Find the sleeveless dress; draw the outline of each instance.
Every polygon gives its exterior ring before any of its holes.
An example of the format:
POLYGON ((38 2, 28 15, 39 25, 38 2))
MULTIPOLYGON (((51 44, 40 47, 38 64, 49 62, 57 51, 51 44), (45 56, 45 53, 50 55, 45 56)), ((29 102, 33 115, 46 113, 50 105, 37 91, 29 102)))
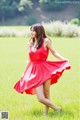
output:
POLYGON ((25 69, 26 72, 25 73, 15 85, 14 88, 17 92, 21 93, 25 92, 27 94, 36 94, 36 87, 40 86, 42 84, 46 81, 50 79, 51 81, 51 85, 57 82, 58 80, 61 76, 64 70, 69 69, 70 69, 70 66, 69 61, 65 60, 59 61, 47 61, 47 58, 49 53, 49 49, 46 49, 45 51, 44 45, 44 41, 42 45, 42 46, 34 52, 32 51, 32 47, 30 47, 29 54, 30 60, 31 58, 31 63, 28 69, 27 70, 25 69))

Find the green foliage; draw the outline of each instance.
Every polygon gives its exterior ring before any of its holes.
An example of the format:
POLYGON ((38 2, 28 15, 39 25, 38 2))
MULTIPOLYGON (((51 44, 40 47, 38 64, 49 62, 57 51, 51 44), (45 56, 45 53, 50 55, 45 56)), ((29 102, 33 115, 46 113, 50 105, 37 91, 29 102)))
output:
POLYGON ((61 2, 61 0, 39 0, 40 4, 43 8, 43 9, 51 11, 56 10, 60 10, 64 8, 67 4, 65 2, 65 0, 64 0, 61 2), (62 3, 63 1, 64 3, 63 5, 62 3))
POLYGON ((6 20, 4 19, 9 19, 11 16, 11 18, 21 13, 26 13, 30 8, 31 10, 32 4, 33 3, 29 0, 4 0, 0 1, 0 20, 4 22, 6 20))
POLYGON ((29 12, 29 11, 32 7, 33 3, 29 0, 20 0, 20 2, 18 8, 19 12, 23 13, 24 14, 29 12))
POLYGON ((16 15, 17 15, 18 9, 17 11, 17 7, 19 0, 15 1, 17 0, 12 1, 10 0, 6 1, 8 0, 2 0, 4 1, 0 1, 0 19, 3 21, 8 18, 13 17, 16 15))
POLYGON ((27 20, 27 25, 31 25, 36 23, 37 21, 37 19, 33 17, 28 17, 27 20))
POLYGON ((73 24, 75 24, 79 25, 80 24, 80 20, 78 18, 74 18, 73 20, 72 18, 70 22, 73 24))
MULTIPOLYGON (((35 5, 33 4, 37 4, 39 6, 41 5, 42 8, 46 10, 51 11, 55 10, 57 11, 65 9, 65 7, 70 3, 75 1, 73 0, 68 0, 70 1, 62 0, 1 0, 0 3, 0 21, 2 21, 4 23, 6 19, 9 19, 19 15, 28 15, 31 11, 33 7, 34 9, 35 5)), ((78 18, 80 18, 80 11, 79 9, 77 10, 78 18)), ((80 0, 77 0, 79 1, 80 1, 80 0)))

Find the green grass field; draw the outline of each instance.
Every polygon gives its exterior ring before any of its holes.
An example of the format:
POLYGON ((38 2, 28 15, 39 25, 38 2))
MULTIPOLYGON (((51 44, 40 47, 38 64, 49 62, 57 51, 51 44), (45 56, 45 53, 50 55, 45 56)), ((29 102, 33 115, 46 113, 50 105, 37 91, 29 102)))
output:
MULTIPOLYGON (((14 84, 18 81, 22 74, 25 68, 26 62, 27 61, 28 47, 27 43, 29 39, 30 38, 11 38, 13 37, 8 38, 4 37, 5 38, 0 38, 0 111, 8 111, 9 115, 9 120, 80 120, 80 38, 50 38, 52 39, 53 47, 62 55, 70 60, 70 63, 72 67, 71 70, 67 71, 65 71, 63 75, 60 79, 58 83, 51 86, 51 98, 52 102, 58 105, 62 106, 62 112, 59 113, 55 112, 51 109, 49 110, 49 114, 47 118, 44 118, 42 115, 44 110, 44 106, 37 101, 36 95, 34 95, 18 94, 13 88, 14 84)), ((53 60, 55 60, 54 56, 53 56, 50 54, 48 59, 53 60)))
POLYGON ((29 26, 0 26, 0 30, 3 29, 12 29, 23 30, 27 28, 29 28, 29 26))

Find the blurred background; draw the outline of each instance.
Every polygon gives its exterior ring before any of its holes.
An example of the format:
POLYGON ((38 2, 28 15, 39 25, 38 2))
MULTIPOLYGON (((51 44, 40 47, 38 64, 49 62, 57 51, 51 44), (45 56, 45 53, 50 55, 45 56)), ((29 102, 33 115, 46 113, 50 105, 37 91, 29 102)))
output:
MULTIPOLYGON (((58 113, 55 112, 50 109, 48 119, 46 120, 80 120, 80 66, 80 14, 80 0, 0 0, 0 104, 0 113, 5 111, 9 112, 9 119, 12 120, 43 120, 42 114, 43 114, 44 109, 42 105, 37 102, 36 96, 30 96, 26 94, 18 94, 13 88, 15 84, 20 78, 25 68, 28 57, 28 44, 31 37, 30 28, 31 25, 37 23, 41 23, 45 26, 46 33, 50 38, 55 49, 64 57, 69 59, 71 66, 71 70, 69 71, 64 72, 64 73, 59 82, 51 87, 51 98, 54 103, 62 107, 62 112, 58 113)), ((55 61, 55 59, 50 53, 49 55, 49 59, 55 61)))
POLYGON ((26 25, 31 25, 38 22, 46 22, 58 20, 67 21, 65 22, 71 21, 75 23, 80 24, 80 0, 0 0, 0 26, 14 26, 19 25, 17 26, 21 25, 25 26, 26 25))

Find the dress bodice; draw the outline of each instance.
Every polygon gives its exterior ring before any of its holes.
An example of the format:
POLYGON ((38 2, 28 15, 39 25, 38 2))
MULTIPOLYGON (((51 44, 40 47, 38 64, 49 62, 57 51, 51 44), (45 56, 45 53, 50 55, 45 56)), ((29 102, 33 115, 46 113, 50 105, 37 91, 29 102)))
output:
POLYGON ((49 51, 49 49, 45 49, 44 46, 44 41, 42 45, 42 46, 34 52, 32 49, 32 47, 29 48, 29 56, 32 62, 39 61, 45 61, 47 59, 49 51))

